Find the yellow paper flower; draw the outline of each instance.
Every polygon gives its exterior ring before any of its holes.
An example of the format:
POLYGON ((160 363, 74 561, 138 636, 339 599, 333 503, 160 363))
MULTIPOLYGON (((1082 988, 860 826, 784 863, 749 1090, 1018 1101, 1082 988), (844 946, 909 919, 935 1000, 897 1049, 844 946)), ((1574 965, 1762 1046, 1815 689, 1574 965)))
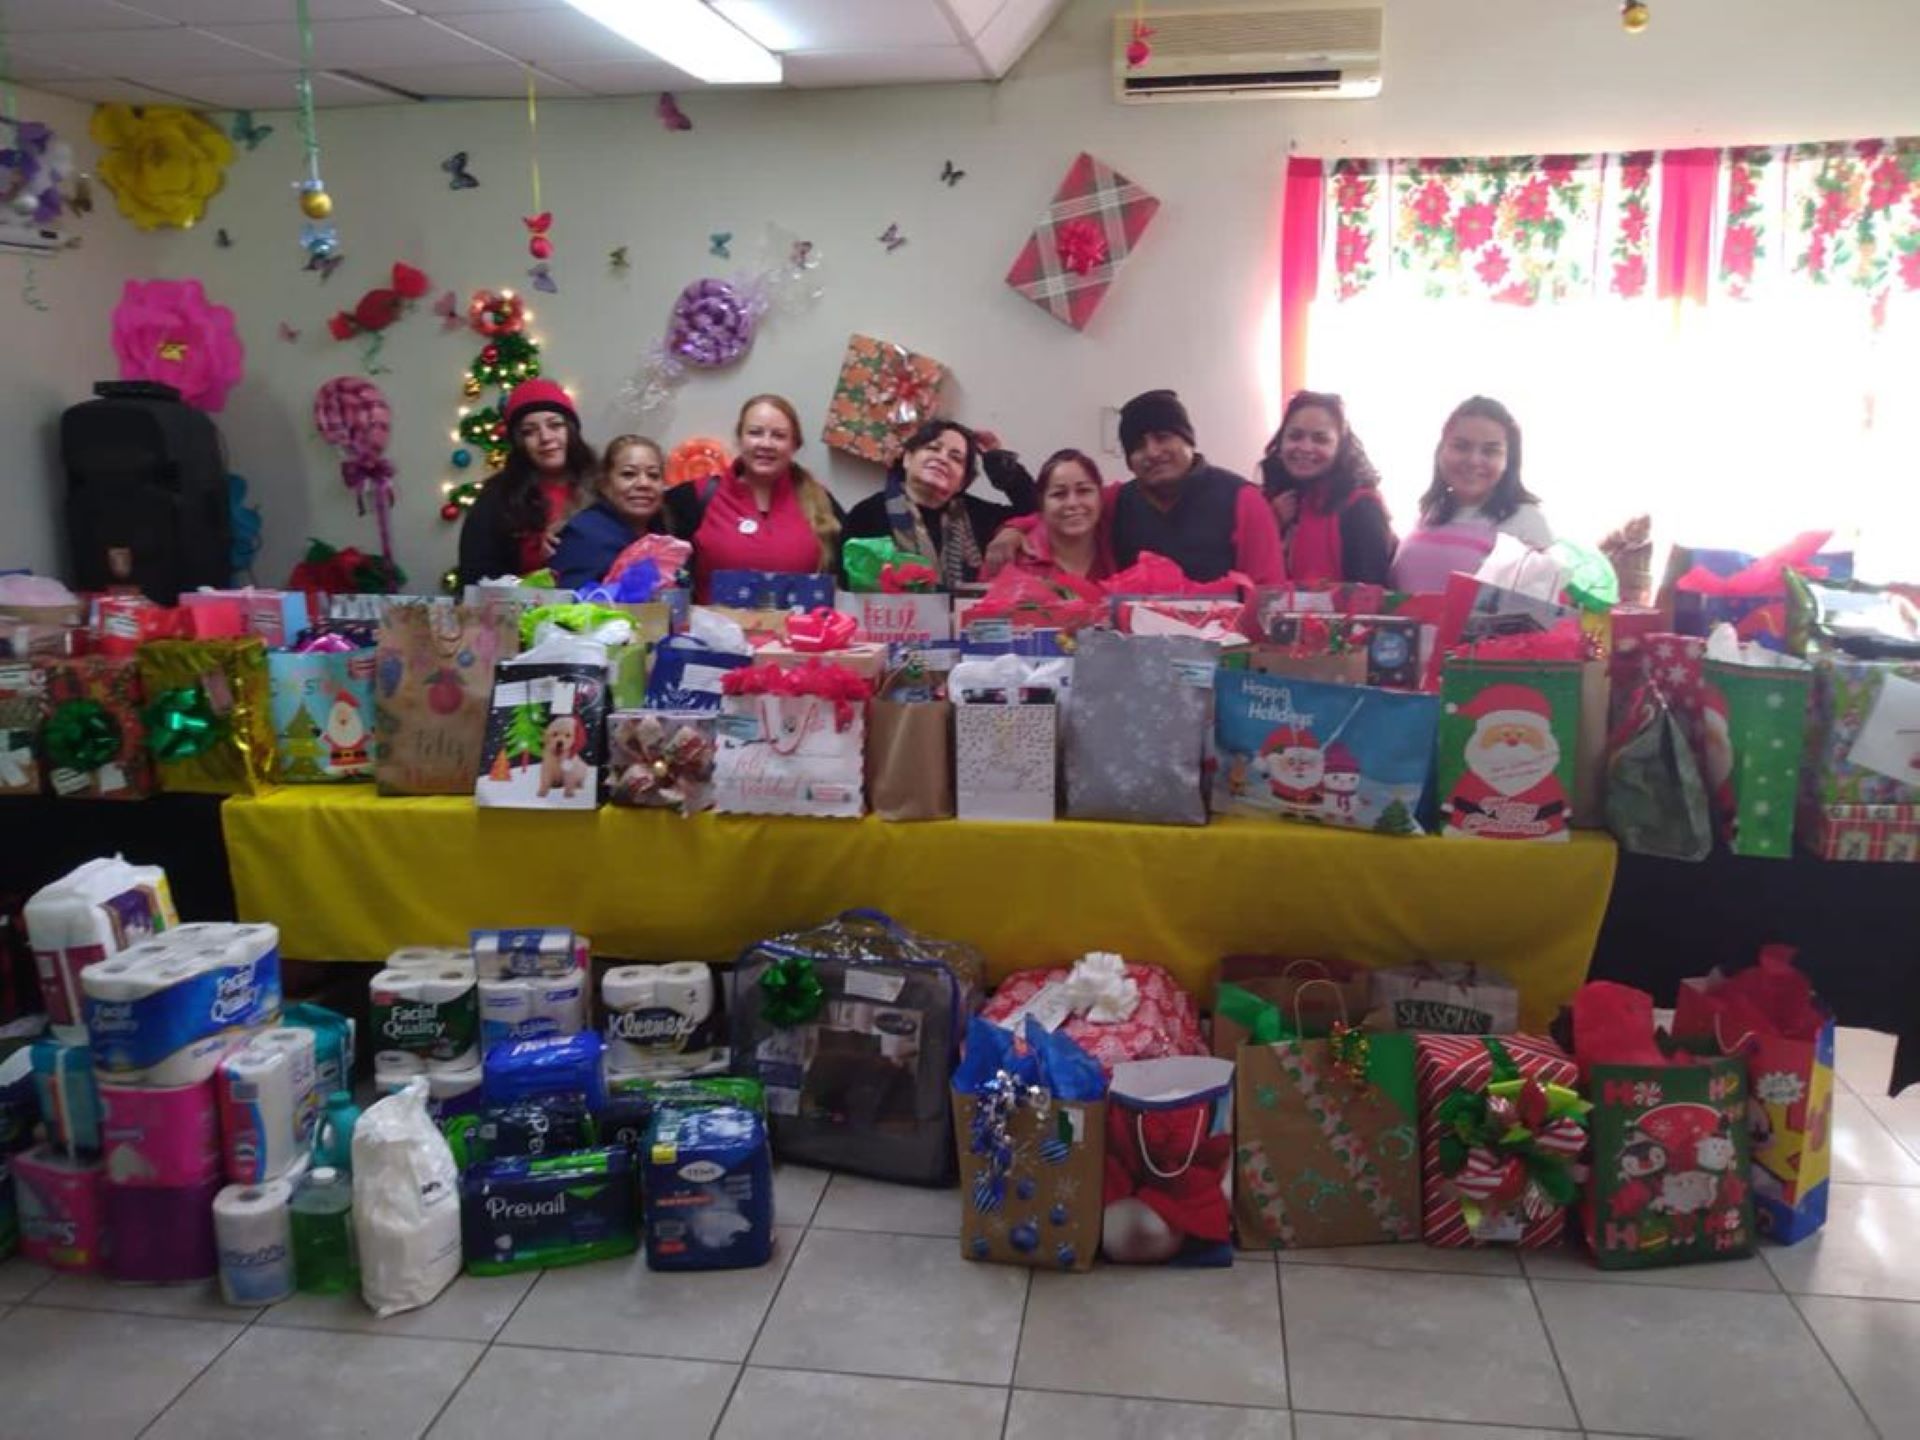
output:
POLYGON ((90 135, 104 150, 96 171, 113 192, 121 212, 141 230, 166 226, 188 228, 204 214, 208 199, 220 189, 234 150, 226 136, 196 113, 176 107, 139 107, 107 103, 96 108, 90 124, 90 135))

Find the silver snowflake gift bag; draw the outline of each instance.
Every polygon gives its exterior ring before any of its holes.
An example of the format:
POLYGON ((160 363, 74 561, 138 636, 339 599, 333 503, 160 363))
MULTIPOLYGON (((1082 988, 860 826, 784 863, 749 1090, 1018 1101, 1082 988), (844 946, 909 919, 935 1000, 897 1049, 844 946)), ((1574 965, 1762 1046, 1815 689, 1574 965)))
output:
POLYGON ((1212 720, 1213 683, 1220 653, 1217 643, 1188 637, 1124 635, 1107 631, 1088 631, 1079 636, 1071 701, 1063 715, 1068 818, 1145 823, 1200 825, 1207 823, 1202 767, 1212 720))

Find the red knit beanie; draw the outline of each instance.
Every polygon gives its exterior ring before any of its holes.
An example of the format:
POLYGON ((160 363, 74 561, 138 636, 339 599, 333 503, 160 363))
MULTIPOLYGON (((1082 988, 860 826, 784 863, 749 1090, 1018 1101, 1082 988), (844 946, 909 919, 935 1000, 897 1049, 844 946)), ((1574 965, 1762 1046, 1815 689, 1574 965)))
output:
POLYGON ((579 418, 571 399, 558 383, 544 378, 524 380, 510 392, 506 403, 505 420, 509 434, 513 432, 524 415, 547 410, 565 416, 578 428, 579 418))

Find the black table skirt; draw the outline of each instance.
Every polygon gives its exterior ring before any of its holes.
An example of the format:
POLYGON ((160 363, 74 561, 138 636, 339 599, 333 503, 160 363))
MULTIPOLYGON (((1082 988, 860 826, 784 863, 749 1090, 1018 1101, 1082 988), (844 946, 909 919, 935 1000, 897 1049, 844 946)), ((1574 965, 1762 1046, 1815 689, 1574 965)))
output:
POLYGON ((93 858, 118 853, 132 863, 163 865, 177 907, 184 919, 230 920, 237 918, 219 816, 220 796, 160 795, 139 801, 123 802, 54 799, 49 797, 0 797, 0 896, 21 898, 93 858))

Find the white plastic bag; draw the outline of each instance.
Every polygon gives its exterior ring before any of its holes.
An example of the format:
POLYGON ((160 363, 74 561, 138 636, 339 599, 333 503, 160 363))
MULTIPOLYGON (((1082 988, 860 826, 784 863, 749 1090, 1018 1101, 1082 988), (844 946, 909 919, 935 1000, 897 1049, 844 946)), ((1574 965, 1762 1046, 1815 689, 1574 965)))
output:
POLYGON ((459 1275, 462 1263, 459 1176, 449 1146, 427 1113, 428 1086, 425 1077, 416 1077, 403 1090, 376 1102, 357 1120, 352 1139, 354 1224, 365 1303, 380 1317, 427 1305, 459 1275))

